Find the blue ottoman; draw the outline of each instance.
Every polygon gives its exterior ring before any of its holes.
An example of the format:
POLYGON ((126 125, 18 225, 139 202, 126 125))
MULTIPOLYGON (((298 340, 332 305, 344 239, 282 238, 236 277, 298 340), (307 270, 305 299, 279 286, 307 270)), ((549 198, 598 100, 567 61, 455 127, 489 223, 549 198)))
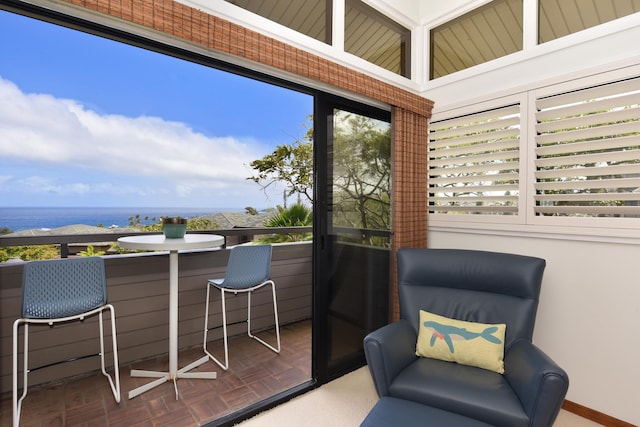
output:
POLYGON ((492 427, 491 425, 457 414, 449 412, 418 403, 402 399, 391 397, 382 397, 375 405, 362 423, 360 427, 420 427, 424 426, 441 427, 492 427))

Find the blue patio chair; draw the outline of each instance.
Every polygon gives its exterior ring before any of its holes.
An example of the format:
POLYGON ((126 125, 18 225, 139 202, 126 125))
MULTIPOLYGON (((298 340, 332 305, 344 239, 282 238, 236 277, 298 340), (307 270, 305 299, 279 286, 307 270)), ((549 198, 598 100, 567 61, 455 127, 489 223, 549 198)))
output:
POLYGON ((256 340, 276 353, 280 353, 280 337, 276 297, 275 284, 270 278, 272 250, 271 245, 234 246, 231 250, 226 272, 224 279, 208 279, 205 313, 204 340, 203 344, 204 352, 223 369, 227 370, 229 366, 228 349, 227 319, 226 312, 225 293, 232 292, 235 296, 239 293, 247 293, 248 310, 247 315, 247 335, 256 340), (271 285, 277 345, 274 347, 251 333, 251 293, 267 285, 271 285), (220 361, 207 350, 207 339, 208 331, 215 328, 209 328, 209 313, 210 291, 212 287, 218 288, 221 292, 222 314, 223 318, 224 364, 220 361))
MULTIPOLYGON (((101 368, 103 374, 107 377, 116 402, 120 403, 120 387, 114 306, 107 304, 107 293, 104 260, 98 257, 84 257, 80 258, 27 262, 24 267, 23 277, 21 317, 14 322, 13 327, 13 426, 17 427, 19 423, 22 403, 27 393, 28 385, 27 374, 39 368, 29 368, 28 356, 29 338, 29 324, 36 324, 53 326, 57 323, 84 319, 89 316, 99 313, 100 347, 101 368), (104 353, 104 335, 103 310, 110 310, 114 372, 114 379, 106 372, 104 353), (24 323, 23 374, 23 393, 18 400, 18 351, 19 327, 24 323)), ((48 367, 72 360, 68 360, 45 365, 41 368, 48 367)))

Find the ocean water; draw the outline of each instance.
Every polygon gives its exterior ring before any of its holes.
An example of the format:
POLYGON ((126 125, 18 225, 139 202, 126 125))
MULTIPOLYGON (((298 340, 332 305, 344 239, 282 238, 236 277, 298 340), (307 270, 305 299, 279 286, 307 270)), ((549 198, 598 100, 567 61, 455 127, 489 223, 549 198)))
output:
POLYGON ((6 227, 14 232, 32 229, 51 229, 68 225, 81 224, 94 226, 117 227, 127 227, 130 223, 129 218, 140 214, 142 224, 153 224, 159 221, 162 216, 180 216, 188 218, 222 212, 244 212, 244 209, 232 208, 189 208, 111 207, 0 207, 0 228, 6 227))

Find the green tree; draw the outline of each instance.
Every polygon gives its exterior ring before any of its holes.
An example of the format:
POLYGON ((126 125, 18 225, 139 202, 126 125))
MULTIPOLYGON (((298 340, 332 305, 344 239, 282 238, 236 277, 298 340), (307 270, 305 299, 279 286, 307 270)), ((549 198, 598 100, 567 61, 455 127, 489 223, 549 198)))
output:
POLYGON ((43 259, 52 259, 59 258, 60 254, 59 248, 54 245, 38 245, 36 246, 16 246, 0 247, 0 262, 6 262, 12 259, 18 258, 24 261, 38 260, 43 259))
POLYGON ((143 221, 159 221, 159 219, 155 217, 144 216, 146 217, 142 218, 140 214, 137 214, 134 216, 129 217, 129 226, 132 227, 143 227, 143 221))
MULTIPOLYGON (((54 245, 37 245, 33 246, 16 246, 0 247, 0 262, 6 262, 12 259, 20 259, 24 261, 43 259, 49 259, 58 258, 60 253, 59 248, 54 245)), ((9 227, 0 227, 0 235, 9 234, 13 232, 9 227)))
MULTIPOLYGON (((313 129, 308 123, 302 125, 306 130, 305 135, 291 143, 277 146, 275 150, 261 159, 252 161, 250 165, 257 173, 253 176, 246 178, 257 183, 265 190, 269 187, 279 182, 285 184, 285 206, 287 197, 296 195, 305 197, 308 202, 313 203, 313 129)), ((310 124, 312 115, 308 117, 310 124)))
MULTIPOLYGON (((277 206, 278 213, 265 222, 265 227, 280 227, 311 226, 313 223, 313 213, 312 209, 300 203, 297 203, 288 208, 285 208, 281 206, 277 206)), ((291 234, 274 234, 259 240, 262 242, 267 243, 294 242, 312 240, 312 233, 293 233, 291 234)))
POLYGON ((245 207, 245 211, 247 214, 254 215, 258 215, 259 213, 255 208, 251 207, 245 207))
POLYGON ((96 256, 101 256, 105 254, 105 251, 96 251, 93 245, 88 245, 86 250, 78 253, 79 256, 87 257, 96 256))
MULTIPOLYGON (((343 112, 339 112, 334 118, 334 129, 332 153, 333 183, 333 220, 335 225, 357 228, 383 230, 390 230, 390 216, 391 132, 388 124, 365 116, 343 112)), ((313 129, 305 123, 306 132, 304 138, 295 141, 291 144, 278 146, 274 152, 249 164, 258 172, 255 176, 248 178, 265 188, 277 182, 283 182, 287 188, 285 196, 304 195, 308 201, 312 202, 313 161, 313 129)))
POLYGON ((333 190, 334 194, 334 223, 338 225, 357 228, 384 230, 390 229, 390 208, 391 204, 390 191, 391 158, 390 127, 386 126, 381 128, 376 120, 356 114, 344 113, 336 117, 334 128, 333 166, 334 170, 333 190))

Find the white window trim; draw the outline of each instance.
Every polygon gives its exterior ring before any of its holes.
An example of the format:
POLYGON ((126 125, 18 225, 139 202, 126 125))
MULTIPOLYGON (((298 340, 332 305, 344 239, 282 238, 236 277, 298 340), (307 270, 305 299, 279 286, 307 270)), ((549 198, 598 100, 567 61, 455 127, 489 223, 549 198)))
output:
MULTIPOLYGON (((513 53, 431 80, 428 79, 428 75, 424 75, 421 82, 424 91, 450 85, 456 82, 469 79, 484 73, 489 72, 560 51, 597 39, 605 37, 637 27, 640 22, 640 12, 629 15, 540 44, 538 44, 537 24, 538 4, 537 0, 523 0, 523 49, 513 53)), ((426 40, 429 40, 431 30, 457 17, 465 14, 491 1, 491 0, 470 3, 450 13, 429 21, 422 22, 423 36, 426 40)), ((429 69, 430 52, 425 48, 425 56, 421 59, 426 63, 422 66, 425 70, 429 69)))
MULTIPOLYGON (((345 51, 343 36, 340 36, 339 45, 330 45, 305 35, 285 26, 250 12, 223 0, 176 0, 181 3, 219 17, 288 44, 337 63, 354 70, 376 77, 383 81, 411 91, 419 91, 421 87, 415 78, 409 79, 391 71, 385 69, 345 51)), ((340 21, 334 22, 333 32, 340 31, 344 34, 344 17, 340 16, 340 21)), ((333 15, 340 12, 340 7, 344 15, 344 0, 337 0, 334 6, 335 11, 329 11, 333 15)), ((417 24, 407 25, 406 19, 400 19, 399 23, 406 26, 412 33, 417 30, 417 24)), ((396 20, 400 16, 385 14, 391 19, 396 20)), ((278 70, 271 70, 271 74, 275 74, 278 70)))

